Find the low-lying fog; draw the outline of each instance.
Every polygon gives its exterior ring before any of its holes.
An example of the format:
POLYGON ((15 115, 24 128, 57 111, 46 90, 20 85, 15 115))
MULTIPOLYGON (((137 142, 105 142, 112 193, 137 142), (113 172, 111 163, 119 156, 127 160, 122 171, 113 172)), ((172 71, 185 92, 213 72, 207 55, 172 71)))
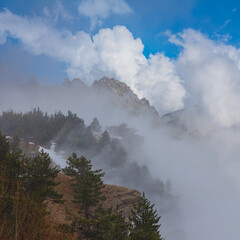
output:
POLYGON ((240 240, 240 234, 240 128, 240 83, 240 50, 227 42, 228 35, 219 37, 216 42, 198 31, 189 29, 175 35, 169 33, 169 41, 179 47, 179 53, 175 60, 160 52, 145 57, 143 53, 144 47, 141 39, 137 38, 124 26, 102 29, 93 36, 85 32, 60 31, 39 17, 22 17, 6 9, 0 13, 0 33, 3 33, 0 43, 4 43, 10 37, 17 39, 29 53, 36 55, 45 55, 67 64, 67 73, 70 78, 80 77, 88 84, 104 75, 116 78, 126 83, 140 96, 146 97, 156 108, 160 115, 174 111, 161 119, 152 119, 150 112, 134 112, 137 106, 125 105, 105 94, 98 94, 77 81, 52 87, 40 86, 34 81, 14 87, 15 80, 22 83, 22 77, 15 73, 15 66, 0 69, 0 111, 11 109, 25 112, 37 107, 51 114, 60 110, 65 114, 69 110, 75 113, 89 125, 96 116, 104 129, 124 123, 137 130, 136 134, 144 137, 144 142, 138 145, 123 139, 122 143, 127 151, 128 159, 124 165, 113 168, 99 161, 100 157, 93 158, 95 167, 102 167, 106 173, 105 182, 115 184, 119 184, 145 191, 149 199, 156 204, 161 216, 161 234, 168 240, 240 240), (175 112, 181 108, 185 110, 175 112), (9 88, 8 81, 12 84, 9 88))
MULTIPOLYGON (((12 109, 16 111, 26 111, 38 106, 44 111, 51 113, 57 110, 72 111, 89 123, 96 116, 104 127, 126 123, 137 130, 136 134, 144 136, 144 143, 137 149, 127 149, 128 158, 131 162, 136 161, 139 166, 146 165, 150 172, 150 178, 159 179, 171 188, 169 202, 167 197, 162 196, 156 197, 156 193, 151 194, 151 187, 153 187, 152 192, 156 190, 156 185, 152 186, 140 181, 138 190, 147 190, 148 196, 156 205, 161 216, 161 234, 169 240, 175 240, 179 238, 186 240, 219 239, 239 239, 240 235, 239 227, 240 217, 240 179, 239 175, 240 163, 240 129, 231 127, 221 127, 213 122, 210 117, 204 116, 203 112, 199 111, 197 106, 190 110, 184 110, 172 116, 174 122, 167 124, 167 119, 157 124, 151 124, 150 117, 143 115, 135 116, 121 108, 108 102, 108 97, 98 97, 84 93, 78 94, 73 94, 58 87, 46 88, 35 85, 13 90, 1 94, 1 110, 12 109)), ((137 183, 129 182, 125 175, 125 182, 114 175, 114 169, 100 163, 96 167, 102 167, 106 174, 106 182, 113 184, 123 184, 128 187, 137 187, 137 183)), ((135 165, 126 165, 125 170, 119 167, 119 171, 131 171, 127 167, 135 165)))

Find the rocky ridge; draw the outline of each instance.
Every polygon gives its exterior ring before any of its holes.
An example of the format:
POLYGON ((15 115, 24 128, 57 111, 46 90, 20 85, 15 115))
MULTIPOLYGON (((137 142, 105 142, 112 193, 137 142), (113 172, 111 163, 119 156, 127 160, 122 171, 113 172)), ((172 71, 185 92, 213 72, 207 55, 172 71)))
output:
POLYGON ((154 107, 150 105, 149 101, 145 98, 139 99, 137 95, 133 92, 131 88, 124 83, 119 81, 112 78, 111 78, 104 77, 99 80, 94 81, 94 82, 91 87, 96 90, 102 92, 109 93, 114 97, 115 97, 120 101, 126 106, 131 106, 135 109, 135 113, 145 113, 147 112, 156 117, 158 116, 158 113, 154 107))

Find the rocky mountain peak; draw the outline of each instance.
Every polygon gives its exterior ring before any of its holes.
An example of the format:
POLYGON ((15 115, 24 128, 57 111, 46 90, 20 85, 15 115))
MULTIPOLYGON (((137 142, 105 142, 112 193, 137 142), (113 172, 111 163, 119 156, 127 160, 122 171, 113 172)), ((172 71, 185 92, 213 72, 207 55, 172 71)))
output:
POLYGON ((135 97, 135 96, 137 97, 129 87, 124 83, 114 79, 115 78, 108 78, 104 76, 104 77, 99 80, 94 81, 94 82, 92 85, 93 88, 99 88, 109 90, 115 93, 116 93, 121 96, 126 94, 131 95, 135 97))
POLYGON ((133 105, 134 108, 144 112, 148 111, 149 112, 150 112, 156 116, 158 116, 158 114, 155 108, 151 106, 148 100, 144 98, 143 99, 139 99, 137 95, 133 92, 131 88, 124 83, 120 81, 113 78, 110 78, 104 77, 99 80, 94 81, 93 85, 92 83, 92 88, 98 91, 102 91, 107 92, 115 96, 116 97, 126 105, 133 105))

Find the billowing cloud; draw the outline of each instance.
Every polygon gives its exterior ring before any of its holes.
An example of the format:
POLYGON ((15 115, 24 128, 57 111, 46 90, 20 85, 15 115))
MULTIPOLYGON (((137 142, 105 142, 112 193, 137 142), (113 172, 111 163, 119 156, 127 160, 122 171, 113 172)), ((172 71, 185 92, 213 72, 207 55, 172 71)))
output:
POLYGON ((223 126, 231 126, 240 123, 240 111, 239 107, 240 101, 240 50, 223 42, 219 42, 211 40, 206 36, 195 30, 189 29, 180 34, 171 36, 170 41, 184 48, 183 49, 177 61, 176 66, 178 72, 182 79, 184 79, 186 88, 189 95, 189 101, 192 103, 196 103, 205 109, 208 114, 219 124, 223 126))
POLYGON ((101 25, 103 20, 110 16, 112 14, 124 15, 134 12, 125 0, 84 0, 79 4, 78 9, 79 13, 85 16, 90 18, 91 22, 91 28, 93 28, 97 25, 101 25))
POLYGON ((167 111, 170 109, 172 111, 180 109, 184 107, 183 101, 186 95, 186 92, 183 86, 183 82, 176 71, 175 62, 161 53, 158 53, 154 55, 151 54, 148 60, 146 65, 141 68, 137 75, 136 80, 136 87, 140 92, 142 96, 146 96, 155 106, 160 106, 163 110, 167 111))
POLYGON ((146 97, 156 107, 160 114, 184 107, 184 98, 188 96, 186 103, 197 104, 217 123, 223 126, 231 126, 240 123, 240 112, 239 108, 240 100, 240 50, 222 41, 214 41, 197 31, 189 29, 179 34, 170 36, 170 41, 183 48, 175 62, 161 53, 157 53, 146 58, 143 53, 144 46, 140 38, 136 39, 125 26, 116 26, 112 29, 108 28, 102 29, 96 34, 92 36, 85 32, 80 31, 73 34, 68 31, 59 31, 42 18, 36 17, 22 17, 14 14, 5 9, 0 15, 0 42, 4 43, 9 36, 20 40, 26 50, 36 55, 43 54, 57 59, 67 64, 67 72, 70 78, 79 77, 88 84, 104 76, 113 77, 129 85, 139 97, 146 97))
POLYGON ((7 35, 11 37, 19 39, 27 50, 36 55, 43 54, 55 58, 68 64, 67 72, 70 78, 78 77, 89 84, 103 76, 114 77, 127 84, 141 97, 145 97, 151 100, 151 103, 156 106, 160 114, 178 109, 183 107, 183 100, 185 96, 185 91, 181 83, 180 78, 176 75, 174 63, 162 54, 151 55, 148 60, 143 54, 144 45, 140 39, 135 39, 130 31, 125 26, 116 26, 112 29, 101 29, 97 34, 92 37, 88 34, 82 31, 73 34, 68 31, 60 31, 45 23, 44 19, 36 17, 31 18, 23 17, 14 14, 7 10, 0 13, 0 31, 3 37, 7 35))

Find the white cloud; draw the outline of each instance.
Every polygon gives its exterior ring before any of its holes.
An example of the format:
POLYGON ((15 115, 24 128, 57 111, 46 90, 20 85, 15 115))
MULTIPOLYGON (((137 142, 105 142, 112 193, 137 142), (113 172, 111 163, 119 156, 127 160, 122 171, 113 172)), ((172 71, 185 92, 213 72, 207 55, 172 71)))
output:
POLYGON ((140 39, 135 39, 130 31, 125 26, 116 26, 112 29, 101 29, 96 35, 92 36, 82 31, 73 34, 68 31, 60 31, 48 24, 41 18, 35 17, 29 18, 16 15, 7 10, 0 13, 0 42, 4 43, 8 36, 19 39, 26 50, 36 55, 44 54, 64 62, 68 65, 67 72, 70 78, 79 77, 88 84, 103 76, 114 77, 129 85, 139 97, 146 97, 156 107, 160 114, 184 107, 184 98, 188 96, 186 103, 200 105, 215 122, 224 126, 229 126, 240 123, 240 112, 239 108, 240 102, 240 50, 222 41, 214 41, 197 31, 190 29, 176 35, 170 35, 171 42, 183 48, 175 62, 159 52, 146 58, 143 54, 144 45, 140 39))
POLYGON ((144 47, 140 39, 135 39, 129 30, 122 26, 117 26, 112 29, 101 29, 98 34, 93 37, 93 40, 101 60, 100 65, 100 69, 103 69, 111 75, 124 82, 128 85, 137 93, 139 97, 145 97, 150 100, 151 103, 154 104, 160 113, 177 110, 183 107, 183 100, 185 96, 185 91, 181 83, 181 79, 176 75, 174 63, 168 58, 162 54, 150 55, 148 60, 143 54, 144 47))
POLYGON ((203 107, 215 122, 223 126, 229 126, 240 123, 240 111, 239 107, 240 103, 240 50, 234 47, 221 42, 217 42, 210 39, 199 32, 189 29, 176 36, 173 35, 170 40, 174 43, 183 47, 183 49, 176 63, 179 74, 185 81, 185 85, 189 96, 189 101, 192 103, 196 102, 203 107))
POLYGON ((147 96, 148 100, 156 106, 161 106, 162 110, 166 112, 170 110, 172 111, 180 109, 184 107, 184 103, 183 101, 186 95, 186 92, 182 84, 183 84, 182 80, 178 75, 175 68, 175 63, 161 53, 158 53, 154 55, 150 55, 147 65, 141 68, 141 69, 137 75, 136 83, 137 87, 135 88, 139 89, 143 96, 147 96))
POLYGON ((91 22, 91 26, 92 30, 96 25, 101 25, 103 20, 107 18, 112 14, 124 15, 134 12, 125 0, 84 0, 79 4, 78 9, 79 13, 85 16, 90 18, 91 22))
POLYGON ((67 72, 70 78, 78 77, 89 84, 103 76, 114 77, 127 84, 141 97, 145 97, 150 100, 152 104, 156 106, 160 114, 178 109, 183 107, 183 101, 185 94, 180 78, 176 75, 174 63, 168 58, 161 54, 151 55, 148 60, 143 54, 144 47, 140 39, 135 39, 130 31, 125 26, 116 26, 112 29, 101 29, 97 34, 92 37, 88 34, 82 31, 78 32, 74 35, 68 31, 61 32, 57 30, 50 25, 45 24, 43 19, 35 17, 32 18, 22 17, 12 14, 10 11, 6 10, 0 13, 0 31, 3 37, 7 34, 12 37, 19 39, 27 50, 36 55, 43 54, 55 58, 68 64, 67 72))

